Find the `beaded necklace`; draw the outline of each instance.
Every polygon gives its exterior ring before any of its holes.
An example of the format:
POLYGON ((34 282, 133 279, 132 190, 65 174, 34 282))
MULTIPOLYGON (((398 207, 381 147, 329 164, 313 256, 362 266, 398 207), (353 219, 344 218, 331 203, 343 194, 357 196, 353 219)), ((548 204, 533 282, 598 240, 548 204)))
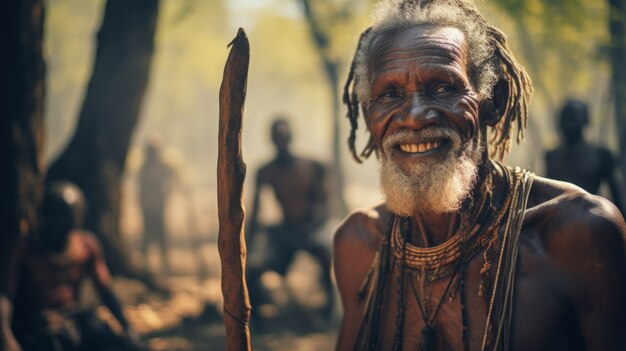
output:
MULTIPOLYGON (((423 302, 419 295, 412 279, 409 279, 410 286, 419 308, 425 326, 421 330, 422 339, 420 349, 424 351, 436 350, 436 331, 433 326, 437 318, 438 313, 448 297, 451 299, 456 288, 451 289, 456 276, 460 272, 457 287, 460 291, 461 296, 462 340, 465 350, 468 350, 468 320, 465 305, 465 268, 473 256, 484 249, 498 237, 498 229, 500 222, 509 208, 511 198, 508 193, 511 186, 507 186, 507 193, 501 197, 500 203, 495 204, 492 200, 493 183, 490 169, 481 192, 482 197, 480 203, 470 210, 471 215, 463 220, 459 230, 448 241, 433 247, 420 247, 410 244, 407 237, 411 231, 411 222, 409 218, 397 218, 392 225, 390 242, 393 255, 399 271, 398 278, 396 329, 392 350, 401 350, 402 346, 404 321, 404 278, 406 269, 415 274, 415 281, 421 273, 423 302), (431 293, 428 287, 429 282, 449 277, 443 293, 431 315, 430 304, 431 293), (471 230, 466 230, 472 224, 471 230), (499 209, 494 215, 495 209, 499 209)), ((486 261, 484 265, 491 264, 486 261)), ((483 277, 490 274, 486 272, 483 277)), ((485 284, 481 280, 481 286, 485 284)))
MULTIPOLYGON (((394 215, 390 216, 383 240, 365 280, 359 290, 359 298, 365 301, 364 316, 353 350, 380 350, 380 324, 388 283, 394 272, 397 280, 397 300, 396 329, 391 350, 401 350, 404 330, 405 301, 406 287, 404 276, 411 272, 421 272, 440 279, 446 276, 452 276, 451 281, 458 275, 458 285, 450 287, 450 300, 457 288, 460 292, 463 350, 469 350, 468 314, 466 309, 465 278, 467 263, 482 249, 484 262, 480 270, 482 278, 479 287, 479 294, 485 297, 488 308, 488 318, 484 330, 482 350, 487 350, 490 346, 510 343, 511 316, 515 277, 516 255, 523 215, 532 181, 532 173, 516 169, 515 171, 496 162, 489 161, 489 165, 482 170, 491 173, 482 175, 480 179, 488 179, 488 185, 481 188, 477 198, 482 200, 478 206, 474 206, 470 199, 464 206, 467 216, 461 220, 461 227, 451 239, 453 244, 443 243, 444 250, 433 259, 421 259, 419 251, 426 248, 414 247, 418 250, 417 259, 406 260, 410 246, 402 232, 407 233, 408 221, 399 221, 403 218, 394 215), (497 196, 492 198, 494 188, 491 182, 491 175, 498 173, 505 182, 497 190, 497 196), (496 262, 494 285, 491 284, 492 262, 495 258, 496 262), (461 235, 460 240, 453 238, 457 235, 461 235), (458 272, 455 268, 455 263, 459 265, 458 272), (473 223, 470 230, 467 223, 473 223), (450 260, 450 256, 459 258, 450 260), (509 218, 504 220, 507 213, 509 218), (452 269, 448 270, 451 262, 452 269)), ((429 316, 433 324, 436 319, 436 313, 429 316)), ((439 304, 444 304, 447 293, 445 293, 439 304)), ((429 278, 421 281, 428 287, 429 278)), ((426 330, 427 335, 433 330, 426 330)))
POLYGON ((391 236, 391 245, 393 254, 397 260, 403 260, 409 269, 425 273, 428 281, 431 282, 449 276, 452 272, 461 255, 461 248, 465 245, 467 258, 470 258, 487 246, 492 244, 497 238, 497 227, 508 209, 511 199, 508 193, 509 189, 505 189, 506 194, 501 197, 500 203, 493 203, 492 198, 493 184, 490 171, 481 192, 482 197, 479 206, 475 206, 471 214, 464 219, 460 229, 452 237, 442 244, 431 247, 419 247, 407 242, 402 232, 402 221, 406 227, 410 222, 403 220, 394 220, 391 236), (470 230, 466 229, 471 226, 470 230))

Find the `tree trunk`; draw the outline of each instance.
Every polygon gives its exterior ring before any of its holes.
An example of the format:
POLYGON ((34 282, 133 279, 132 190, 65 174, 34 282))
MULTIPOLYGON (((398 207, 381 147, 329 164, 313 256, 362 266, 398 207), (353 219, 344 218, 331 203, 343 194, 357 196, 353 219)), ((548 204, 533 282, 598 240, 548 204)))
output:
MULTIPOLYGON (((614 94, 614 101, 616 124, 618 131, 618 135, 620 154, 622 179, 626 181, 626 0, 609 0, 610 12, 610 18, 609 27, 611 35, 611 62, 613 73, 612 82, 612 86, 614 94)), ((626 185, 624 181, 622 183, 622 201, 626 201, 626 185)))
POLYGON ((0 293, 6 288, 8 263, 15 244, 20 235, 28 234, 36 229, 37 221, 37 210, 42 194, 42 173, 43 117, 45 89, 44 79, 45 67, 42 52, 44 5, 44 0, 3 1, 0 10, 0 35, 3 53, 0 65, 0 81, 3 111, 0 120, 0 265, 0 293))
POLYGON ((76 183, 85 193, 88 203, 88 212, 84 227, 95 232, 102 241, 112 272, 139 279, 154 287, 154 280, 145 270, 134 267, 129 258, 128 250, 119 233, 121 182, 126 157, 133 131, 139 118, 141 106, 146 89, 154 50, 154 40, 159 4, 159 0, 107 0, 102 24, 97 37, 98 43, 92 75, 88 86, 75 133, 67 148, 49 169, 48 180, 65 179, 76 183))
POLYGON ((341 130, 340 125, 341 121, 340 114, 340 104, 338 86, 338 73, 339 69, 337 64, 325 58, 324 64, 329 91, 331 95, 332 107, 332 126, 333 130, 332 141, 333 165, 334 171, 333 173, 335 177, 334 182, 336 186, 339 215, 342 217, 346 215, 348 211, 344 193, 345 187, 345 180, 343 172, 342 159, 341 130))
POLYGON ((340 115, 339 111, 340 105, 338 86, 338 78, 339 64, 330 58, 326 51, 328 46, 328 37, 320 27, 318 20, 312 8, 309 0, 302 0, 305 18, 309 26, 314 44, 320 56, 326 77, 326 79, 331 97, 332 105, 331 109, 332 118, 333 138, 332 143, 334 184, 336 187, 339 215, 344 216, 347 212, 347 206, 344 192, 345 186, 342 163, 341 142, 340 115))
MULTIPOLYGON (((537 63, 541 61, 535 54, 536 49, 533 43, 532 35, 528 29, 528 26, 522 17, 511 16, 514 22, 524 54, 528 63, 527 68, 531 77, 534 86, 544 99, 546 103, 548 111, 552 112, 556 111, 555 104, 551 94, 551 90, 547 88, 542 73, 542 67, 537 63)), ((532 170, 545 169, 544 161, 544 157, 537 157, 537 155, 542 155, 545 151, 545 145, 543 136, 535 118, 528 118, 527 135, 526 139, 531 139, 529 146, 532 156, 528 159, 529 164, 532 163, 532 170)))

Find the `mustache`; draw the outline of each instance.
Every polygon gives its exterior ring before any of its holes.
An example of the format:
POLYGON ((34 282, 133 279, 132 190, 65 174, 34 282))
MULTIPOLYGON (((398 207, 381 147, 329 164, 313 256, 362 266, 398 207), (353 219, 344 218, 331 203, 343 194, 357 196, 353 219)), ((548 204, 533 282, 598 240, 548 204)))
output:
POLYGON ((415 131, 415 130, 402 129, 390 135, 386 136, 383 142, 383 148, 387 153, 400 144, 415 144, 438 141, 444 139, 448 139, 455 145, 460 145, 461 141, 461 136, 457 131, 451 128, 438 126, 434 126, 415 131))

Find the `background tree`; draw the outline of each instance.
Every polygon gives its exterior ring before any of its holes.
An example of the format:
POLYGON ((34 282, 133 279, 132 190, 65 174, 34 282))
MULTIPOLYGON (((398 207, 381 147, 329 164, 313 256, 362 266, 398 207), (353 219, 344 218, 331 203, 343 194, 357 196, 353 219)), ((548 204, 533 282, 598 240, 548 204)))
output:
POLYGON ((304 17, 309 27, 313 43, 318 52, 321 65, 325 74, 328 90, 331 96, 332 144, 332 148, 334 175, 334 182, 336 186, 340 216, 347 214, 347 205, 345 199, 345 182, 342 164, 342 151, 345 147, 341 140, 341 106, 339 89, 340 76, 342 69, 349 57, 345 55, 337 55, 336 44, 331 43, 331 37, 336 42, 338 36, 341 41, 340 30, 346 27, 346 23, 354 22, 355 13, 359 13, 359 7, 362 8, 363 2, 351 0, 336 4, 332 1, 317 1, 317 7, 314 8, 310 0, 301 0, 304 17))
POLYGON ((63 179, 75 182, 85 193, 89 206, 85 226, 101 238, 112 272, 138 278, 148 285, 155 287, 154 281, 147 271, 137 268, 131 263, 128 252, 119 232, 121 181, 130 141, 139 117, 140 109, 147 86, 154 50, 154 40, 159 4, 159 0, 108 0, 98 38, 97 50, 91 78, 88 85, 75 133, 66 149, 51 166, 48 172, 48 180, 63 179))
MULTIPOLYGON (((611 144, 615 139, 623 141, 625 135, 613 134, 612 124, 619 125, 623 119, 616 104, 624 98, 612 99, 613 95, 618 93, 614 82, 620 81, 615 72, 623 67, 623 58, 617 58, 616 54, 619 40, 611 39, 611 32, 620 33, 619 26, 611 25, 615 30, 609 30, 607 23, 623 23, 623 16, 615 15, 618 7, 611 7, 611 2, 616 4, 624 0, 595 1, 587 0, 504 0, 491 3, 491 7, 507 15, 502 24, 506 32, 514 37, 511 42, 531 76, 535 89, 531 113, 535 116, 529 120, 529 138, 537 142, 529 143, 532 148, 531 154, 539 154, 542 148, 552 148, 556 142, 555 132, 549 133, 555 126, 555 116, 563 101, 569 97, 578 97, 589 102, 593 119, 591 126, 595 141, 604 144, 611 144), (614 111, 616 117, 615 122, 610 118, 614 111)), ((534 162, 531 158, 529 162, 541 163, 541 158, 535 157, 534 162)), ((533 164, 534 169, 542 169, 533 164)))
POLYGON ((45 66, 42 53, 44 0, 3 1, 0 10, 0 35, 3 52, 0 63, 0 96, 2 96, 2 118, 0 118, 0 195, 0 295, 5 289, 7 266, 15 243, 19 237, 33 231, 37 224, 37 210, 42 194, 42 172, 43 116, 45 91, 44 84, 45 66))

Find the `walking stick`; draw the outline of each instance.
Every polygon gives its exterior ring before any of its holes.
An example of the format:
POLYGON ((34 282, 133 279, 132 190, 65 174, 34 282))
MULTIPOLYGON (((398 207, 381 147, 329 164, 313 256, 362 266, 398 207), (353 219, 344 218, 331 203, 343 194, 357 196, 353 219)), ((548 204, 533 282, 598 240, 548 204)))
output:
POLYGON ((221 284, 224 301, 224 321, 226 329, 228 351, 252 350, 250 339, 249 322, 251 308, 245 278, 245 266, 246 250, 243 229, 243 224, 245 215, 242 200, 242 191, 246 168, 242 158, 241 141, 242 117, 245 98, 249 60, 249 43, 245 32, 240 28, 237 35, 229 45, 232 47, 226 62, 219 98, 219 136, 217 176, 218 182, 218 203, 219 225, 218 246, 222 268, 222 277, 221 284))

